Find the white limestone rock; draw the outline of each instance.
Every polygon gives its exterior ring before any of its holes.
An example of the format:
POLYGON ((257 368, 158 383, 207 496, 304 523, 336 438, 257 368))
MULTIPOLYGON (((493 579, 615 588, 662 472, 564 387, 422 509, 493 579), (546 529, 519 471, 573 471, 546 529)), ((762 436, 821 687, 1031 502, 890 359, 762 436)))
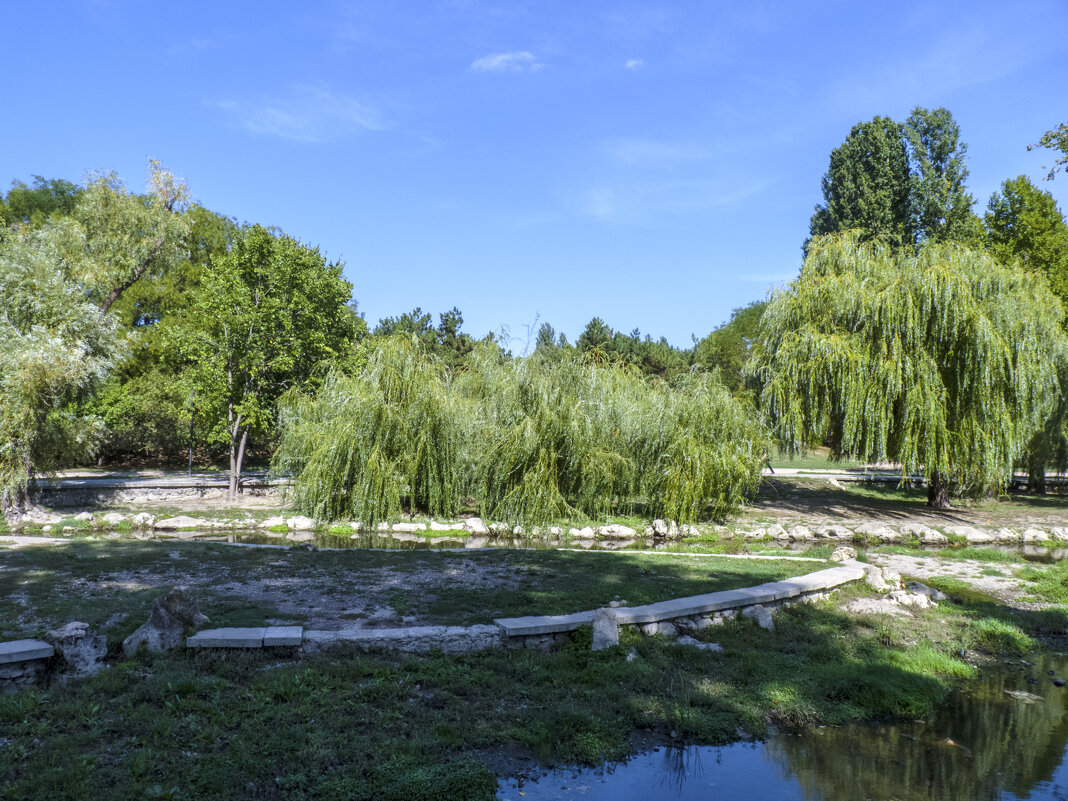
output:
POLYGON ((1022 537, 1024 543, 1034 543, 1045 542, 1050 539, 1049 534, 1044 530, 1035 526, 1031 526, 1024 531, 1022 537))
POLYGON ((929 598, 933 601, 940 601, 945 599, 946 595, 941 591, 936 588, 930 587, 917 581, 910 581, 905 585, 905 589, 912 594, 925 596, 929 598))
POLYGON ((774 622, 770 611, 764 605, 756 604, 758 605, 748 606, 741 610, 742 615, 753 620, 762 628, 768 631, 774 631, 774 622))
POLYGON ((286 520, 286 524, 291 531, 312 531, 316 526, 316 521, 305 516, 292 516, 286 520))
POLYGON ((652 523, 653 535, 659 537, 672 538, 676 538, 680 536, 680 530, 676 521, 669 519, 655 519, 652 523))
POLYGON ((713 653, 721 653, 724 649, 719 643, 705 643, 687 635, 677 637, 676 643, 682 645, 713 653))
POLYGON ((478 517, 472 517, 464 520, 464 526, 467 531, 474 535, 488 536, 491 533, 489 527, 478 517))
POLYGON ((93 635, 88 623, 73 621, 60 628, 47 633, 44 639, 55 647, 63 656, 68 665, 79 675, 92 675, 107 666, 103 661, 107 652, 107 637, 93 635))
POLYGON ((830 561, 837 562, 856 560, 857 554, 855 549, 849 546, 838 546, 830 556, 830 561))
POLYGON ((619 641, 618 624, 615 611, 610 608, 602 608, 595 611, 593 618, 593 636, 591 650, 598 651, 617 645, 619 641))
POLYGON ((183 529, 209 528, 208 521, 203 518, 196 518, 184 515, 179 516, 157 520, 153 527, 156 530, 169 531, 177 531, 183 529))
POLYGON ((606 538, 621 539, 631 538, 635 537, 636 532, 633 528, 620 524, 610 524, 598 528, 597 533, 601 536, 606 538))
POLYGON ((872 521, 861 524, 854 529, 856 535, 862 535, 866 538, 879 540, 881 542, 896 542, 902 539, 901 533, 884 523, 876 521, 872 521))
POLYGON ((391 531, 399 533, 413 533, 421 531, 425 531, 427 527, 425 523, 407 522, 393 524, 391 531))
POLYGON ((816 528, 816 536, 821 539, 826 539, 852 541, 853 536, 853 531, 843 526, 835 525, 823 525, 816 528))

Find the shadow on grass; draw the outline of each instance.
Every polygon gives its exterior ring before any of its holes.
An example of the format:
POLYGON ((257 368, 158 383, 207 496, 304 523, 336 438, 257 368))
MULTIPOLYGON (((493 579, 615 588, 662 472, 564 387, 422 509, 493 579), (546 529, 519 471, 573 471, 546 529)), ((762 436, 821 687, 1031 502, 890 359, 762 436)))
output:
POLYGON ((292 651, 179 653, 120 664, 94 678, 0 700, 0 725, 10 743, 0 751, 0 780, 12 797, 93 798, 160 797, 221 798, 492 798, 496 787, 492 772, 472 756, 519 749, 547 763, 593 763, 625 757, 637 742, 666 741, 717 744, 737 739, 739 727, 761 736, 767 721, 792 724, 925 715, 949 692, 947 677, 971 673, 942 643, 905 649, 892 644, 905 634, 857 621, 830 608, 802 606, 780 611, 774 633, 741 619, 710 631, 725 650, 717 655, 625 630, 621 646, 591 653, 588 631, 577 633, 566 648, 550 655, 524 650, 419 658, 341 651, 294 661, 292 651))

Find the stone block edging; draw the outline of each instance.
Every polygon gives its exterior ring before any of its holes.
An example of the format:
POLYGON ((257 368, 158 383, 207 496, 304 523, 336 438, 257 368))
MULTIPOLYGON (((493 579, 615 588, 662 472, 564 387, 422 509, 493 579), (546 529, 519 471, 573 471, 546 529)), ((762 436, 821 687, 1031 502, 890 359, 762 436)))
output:
MULTIPOLYGON (((418 653, 440 650, 446 653, 468 652, 497 647, 542 647, 551 644, 553 637, 592 623, 596 609, 569 614, 496 619, 493 624, 467 626, 421 626, 401 628, 350 628, 335 630, 304 630, 300 626, 204 630, 187 639, 188 648, 249 648, 302 645, 314 649, 345 643, 364 649, 381 647, 418 653)), ((612 610, 620 625, 645 625, 719 614, 732 614, 753 606, 776 605, 825 593, 849 582, 863 579, 866 571, 858 564, 844 564, 829 569, 751 587, 680 598, 634 607, 619 607, 612 610)))
MULTIPOLYGON (((825 592, 847 583, 865 578, 865 570, 858 566, 844 565, 788 579, 745 588, 674 599, 635 607, 619 607, 615 609, 616 619, 622 625, 658 622, 783 601, 813 593, 825 592)), ((508 637, 522 637, 566 632, 592 622, 595 609, 570 615, 534 616, 498 619, 494 622, 502 627, 508 637)))

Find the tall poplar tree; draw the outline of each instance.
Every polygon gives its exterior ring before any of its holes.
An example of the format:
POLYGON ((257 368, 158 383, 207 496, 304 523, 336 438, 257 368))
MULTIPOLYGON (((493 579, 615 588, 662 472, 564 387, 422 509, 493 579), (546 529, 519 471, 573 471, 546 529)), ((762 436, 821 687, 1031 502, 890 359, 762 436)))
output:
POLYGON ((910 197, 909 160, 901 125, 888 117, 875 117, 872 121, 855 124, 843 144, 831 152, 829 169, 821 181, 824 203, 817 208, 810 222, 810 236, 818 236, 846 230, 858 230, 863 239, 882 238, 897 250, 915 241, 910 197))
POLYGON ((981 244, 983 228, 971 209, 974 202, 965 187, 968 171, 965 162, 966 146, 960 139, 959 127, 946 108, 932 110, 916 107, 903 124, 884 116, 855 125, 844 143, 831 153, 829 168, 821 183, 824 202, 817 207, 809 225, 811 237, 857 229, 863 240, 879 238, 896 251, 912 251, 925 241, 952 241, 975 245, 981 244))

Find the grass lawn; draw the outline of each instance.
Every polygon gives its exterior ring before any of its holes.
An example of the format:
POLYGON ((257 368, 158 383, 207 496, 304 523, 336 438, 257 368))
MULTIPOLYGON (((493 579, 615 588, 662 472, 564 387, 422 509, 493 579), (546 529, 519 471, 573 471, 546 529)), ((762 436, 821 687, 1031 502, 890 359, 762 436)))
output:
POLYGON ((790 457, 776 450, 772 452, 771 461, 772 468, 777 470, 781 468, 805 470, 845 470, 866 467, 864 462, 852 459, 832 460, 829 449, 821 446, 807 453, 790 457))
POLYGON ((787 527, 796 523, 833 523, 847 525, 873 519, 882 520, 889 523, 915 521, 937 528, 948 525, 970 525, 996 529, 1005 525, 1021 530, 1029 525, 1068 525, 1068 494, 1043 495, 1019 492, 978 500, 953 499, 953 509, 937 510, 928 508, 926 490, 880 483, 845 483, 835 486, 825 479, 766 476, 756 497, 727 523, 733 527, 765 525, 775 522, 787 527))
POLYGON ((119 641, 146 619, 153 599, 177 585, 188 585, 214 626, 261 625, 269 621, 303 623, 310 627, 339 628, 373 616, 395 616, 395 622, 462 625, 491 622, 496 617, 577 612, 619 600, 634 605, 772 581, 827 567, 821 562, 756 561, 660 553, 509 550, 460 552, 355 550, 307 551, 296 548, 246 548, 214 543, 73 540, 62 544, 0 549, 0 639, 34 637, 71 620, 81 620, 119 641))
POLYGON ((854 586, 830 601, 788 608, 777 614, 775 632, 766 632, 744 618, 701 633, 725 647, 715 655, 624 630, 621 645, 598 653, 589 651, 589 630, 577 632, 564 650, 550 654, 521 651, 413 658, 339 651, 295 660, 293 652, 179 652, 118 663, 94 677, 0 698, 0 798, 97 799, 489 799, 495 797, 495 772, 511 773, 526 760, 593 764, 623 757, 636 747, 661 742, 716 744, 736 740, 739 727, 760 737, 769 722, 785 725, 895 716, 924 717, 956 681, 973 675, 980 652, 1018 657, 1035 646, 1031 636, 1064 630, 1068 617, 1061 609, 1013 614, 981 593, 945 602, 912 618, 853 618, 835 605, 867 590, 854 586))

